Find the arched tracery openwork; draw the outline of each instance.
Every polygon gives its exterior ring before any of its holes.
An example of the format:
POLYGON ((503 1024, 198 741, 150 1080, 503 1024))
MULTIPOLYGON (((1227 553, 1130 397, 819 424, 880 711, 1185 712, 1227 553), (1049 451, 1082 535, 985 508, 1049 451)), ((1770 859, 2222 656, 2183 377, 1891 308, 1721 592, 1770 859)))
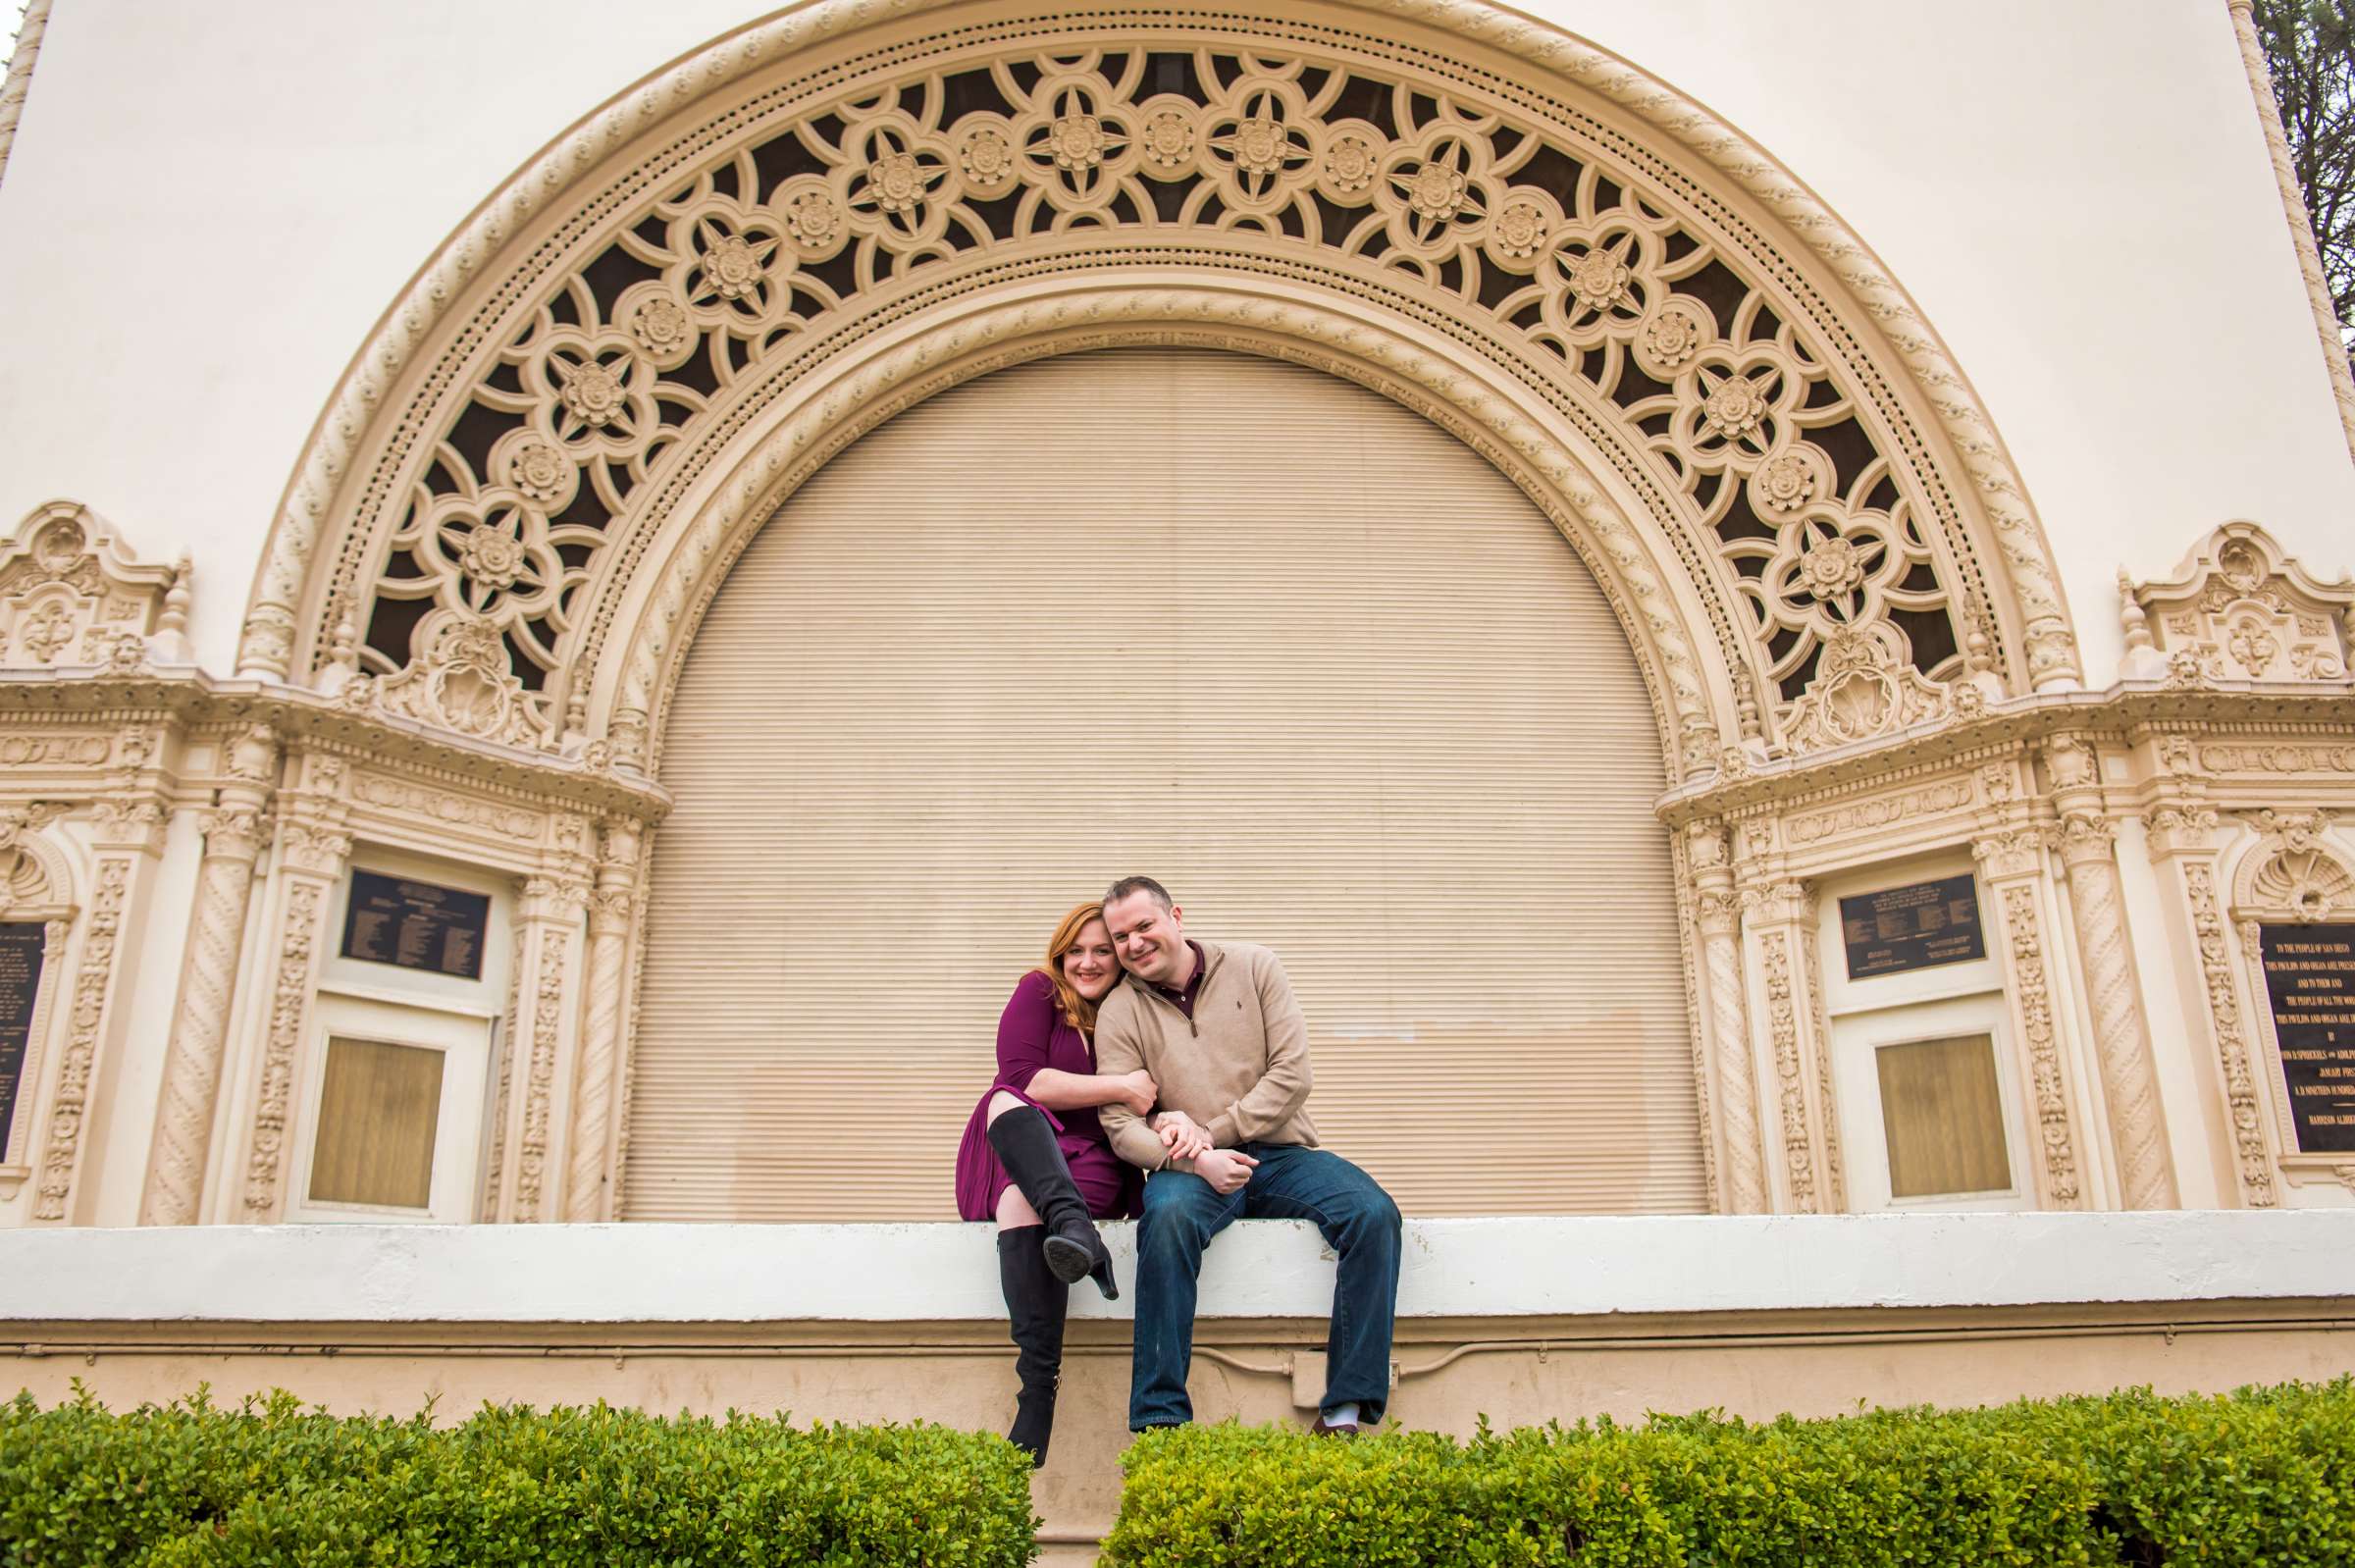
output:
POLYGON ((603 741, 643 764, 679 646, 726 561, 804 472, 889 408, 1010 358, 1165 333, 1305 359, 1373 384, 1480 444, 1564 526, 1618 604, 1658 704, 1673 767, 1709 766, 1730 744, 1799 752, 1870 737, 2075 673, 2073 650, 2039 530, 1992 434, 1926 331, 1837 224, 1753 148, 1621 61, 1485 8, 1295 7, 1282 21, 1205 12, 1021 14, 987 6, 805 7, 723 40, 590 121, 484 210, 357 364, 289 492, 245 629, 244 667, 343 685, 352 701, 551 752, 603 741))

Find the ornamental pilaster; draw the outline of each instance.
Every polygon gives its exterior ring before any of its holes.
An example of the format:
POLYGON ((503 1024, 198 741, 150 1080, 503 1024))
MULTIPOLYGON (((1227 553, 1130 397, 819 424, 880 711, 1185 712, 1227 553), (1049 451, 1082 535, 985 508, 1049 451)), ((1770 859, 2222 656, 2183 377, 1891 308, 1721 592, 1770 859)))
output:
POLYGON ((2120 1201, 2127 1209, 2172 1209, 2181 1201, 2168 1142, 2154 1055, 2126 923, 2125 903, 2116 857, 2116 824, 2105 809, 2096 754, 2085 741, 2063 736, 2047 746, 2045 757, 2060 819, 2053 837, 2069 890, 2069 906, 2106 1104, 2111 1147, 2119 1176, 2120 1201))
POLYGON ((225 747, 227 777, 217 792, 217 805, 200 815, 203 847, 166 1054, 165 1071, 140 1207, 141 1225, 192 1225, 199 1217, 253 878, 276 758, 276 742, 268 729, 256 726, 232 737, 225 747))
POLYGON ((76 1219, 73 1202, 85 1151, 92 1091, 110 1022, 118 956, 123 943, 127 908, 144 859, 136 855, 105 852, 97 861, 74 980, 69 1030, 49 1107, 38 1172, 34 1211, 35 1221, 67 1223, 76 1219))
POLYGON ((275 1223, 283 1214, 291 1160, 288 1145, 319 973, 330 940, 326 925, 335 888, 343 875, 352 844, 347 832, 346 766, 340 758, 310 752, 293 758, 291 786, 281 794, 261 925, 267 959, 261 972, 270 986, 269 1004, 251 1011, 260 1021, 251 1117, 245 1140, 245 1168, 241 1194, 231 1217, 243 1224, 275 1223))
POLYGON ((2038 827, 2018 827, 1985 834, 1972 843, 1980 877, 1997 912, 2005 986, 2017 1056, 2036 1130, 2035 1179, 2040 1206, 2051 1210, 2087 1207, 2074 1102, 2056 1022, 2046 913, 2054 904, 2046 855, 2047 833, 2038 827))
POLYGON ((1772 1075, 1765 1093, 1775 1131, 1772 1141, 1779 1155, 1778 1209, 1801 1213, 1830 1213, 1845 1207, 1836 1176, 1834 1113, 1829 1094, 1828 1040, 1821 1035, 1815 995, 1821 980, 1807 969, 1810 945, 1806 927, 1815 918, 1812 890, 1799 881, 1741 877, 1742 944, 1747 989, 1757 1005, 1756 1020, 1772 1075))
POLYGON ((621 1042, 628 956, 637 908, 642 836, 639 824, 624 818, 603 823, 594 890, 587 909, 588 955, 585 969, 579 1074, 575 1091, 563 1218, 576 1224, 613 1219, 612 1168, 622 1063, 621 1042))
POLYGON ((161 726, 131 725, 120 731, 112 748, 114 764, 105 775, 105 792, 92 802, 90 842, 96 861, 86 924, 74 980, 71 1021, 46 1118, 34 1204, 35 1221, 77 1223, 78 1190, 97 1108, 96 1091, 111 1071, 109 1060, 126 1007, 125 992, 138 980, 133 967, 118 962, 127 943, 135 952, 148 890, 164 850, 169 817, 158 759, 165 739, 161 726))
POLYGON ((2267 1143, 2248 1013, 2235 977, 2220 872, 2219 812, 2199 800, 2203 792, 2190 764, 2190 744, 2185 737, 2167 736, 2158 743, 2166 795, 2142 816, 2150 856, 2162 878, 2171 923, 2171 943, 2187 968, 2196 973, 2204 1005, 2186 1021, 2196 1037, 2204 1034, 2216 1093, 2220 1095, 2235 1189, 2244 1208, 2273 1208, 2280 1201, 2272 1155, 2267 1143))
POLYGON ((501 1210, 492 1218, 519 1224, 563 1219, 565 1111, 579 1069, 580 1008, 570 1005, 593 889, 586 881, 541 875, 525 882, 519 912, 520 980, 515 1037, 506 1044, 511 1063, 499 1186, 501 1210))
POLYGON ((1766 1176, 1741 945, 1741 909, 1728 860, 1727 836, 1721 824, 1701 823, 1689 830, 1686 847, 1694 880, 1696 920, 1701 952, 1709 1053, 1715 1087, 1715 1121, 1723 1138, 1723 1209, 1734 1214, 1771 1213, 1771 1200, 1766 1176))

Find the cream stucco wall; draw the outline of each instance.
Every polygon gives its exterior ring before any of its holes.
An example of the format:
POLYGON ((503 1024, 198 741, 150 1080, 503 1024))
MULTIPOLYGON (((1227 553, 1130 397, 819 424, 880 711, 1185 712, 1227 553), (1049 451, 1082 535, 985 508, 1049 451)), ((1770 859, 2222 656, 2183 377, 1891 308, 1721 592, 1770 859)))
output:
MULTIPOLYGON (((1624 55, 1719 113, 1813 187, 1907 286, 1986 402, 2052 535, 2092 686, 2117 670, 2116 566, 2160 576, 2202 531, 2228 516, 2252 516, 2326 575, 2355 566, 2355 483, 2224 0, 1996 0, 1968 12, 1853 0, 1766 9, 1720 0, 1544 0, 1537 13, 1624 55)), ((10 301, 10 357, 0 384, 0 521, 60 494, 87 501, 152 557, 192 549, 197 578, 192 633, 205 665, 226 671, 259 546, 296 453, 347 360, 409 275, 471 209, 565 126, 654 68, 744 20, 741 8, 698 0, 654 8, 596 0, 324 8, 268 0, 225 8, 195 0, 59 0, 0 194, 0 297, 10 301)))

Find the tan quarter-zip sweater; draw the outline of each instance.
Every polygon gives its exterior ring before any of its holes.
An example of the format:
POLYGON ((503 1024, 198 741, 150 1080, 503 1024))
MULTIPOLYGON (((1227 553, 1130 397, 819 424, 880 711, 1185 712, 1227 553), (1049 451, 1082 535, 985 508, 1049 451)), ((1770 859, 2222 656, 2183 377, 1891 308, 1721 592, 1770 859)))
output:
MULTIPOLYGON (((1305 1107, 1312 1081, 1303 1018, 1280 960, 1267 948, 1249 944, 1217 944, 1193 938, 1203 951, 1204 973, 1190 1020, 1177 1005, 1138 976, 1129 973, 1100 1004, 1095 1040, 1100 1073, 1122 1073, 1144 1068, 1159 1086, 1159 1108, 1180 1110, 1204 1127, 1216 1147, 1228 1148, 1254 1141, 1317 1146, 1319 1139, 1305 1107)), ((1153 1171, 1171 1164, 1166 1150, 1144 1120, 1118 1104, 1101 1107, 1100 1120, 1118 1154, 1130 1163, 1153 1171)))

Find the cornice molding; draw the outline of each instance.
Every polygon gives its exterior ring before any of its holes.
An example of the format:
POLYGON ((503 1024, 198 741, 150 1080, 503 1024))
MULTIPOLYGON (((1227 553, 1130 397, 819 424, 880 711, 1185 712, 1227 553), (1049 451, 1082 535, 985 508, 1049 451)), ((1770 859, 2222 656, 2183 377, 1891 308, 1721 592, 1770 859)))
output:
POLYGON ((2271 758, 2286 748, 2335 761, 2342 754, 2352 691, 2282 683, 2222 682, 2187 691, 2159 681, 2120 682, 2105 690, 2038 693, 1988 706, 1982 714, 1798 758, 1752 763, 1740 778, 1712 775, 1663 793, 1654 811, 1669 826, 1774 806, 1812 804, 1952 768, 2011 747, 2062 733, 2121 734, 2148 728, 2208 729, 2256 737, 2236 745, 2255 758, 2271 758), (2290 726, 2311 726, 2311 738, 2287 741, 2276 732, 2290 726))
MULTIPOLYGON (((288 745, 339 751, 377 764, 504 792, 542 804, 563 803, 587 812, 654 823, 666 815, 672 803, 666 791, 641 776, 581 757, 569 758, 470 738, 398 716, 354 711, 328 695, 276 682, 221 679, 193 667, 154 669, 131 675, 0 671, 0 725, 172 723, 186 728, 266 724, 288 745)), ((102 757, 88 767, 97 776, 114 771, 102 757)))

